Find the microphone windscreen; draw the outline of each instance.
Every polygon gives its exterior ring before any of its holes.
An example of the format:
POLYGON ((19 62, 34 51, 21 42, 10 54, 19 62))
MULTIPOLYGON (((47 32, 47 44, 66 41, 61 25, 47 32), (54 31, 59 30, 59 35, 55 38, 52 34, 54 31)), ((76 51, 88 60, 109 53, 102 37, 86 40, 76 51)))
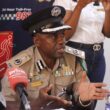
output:
POLYGON ((27 87, 28 82, 28 78, 26 73, 25 72, 25 71, 20 68, 9 68, 6 73, 8 77, 9 82, 12 89, 16 90, 16 88, 17 84, 21 84, 25 87, 27 87))

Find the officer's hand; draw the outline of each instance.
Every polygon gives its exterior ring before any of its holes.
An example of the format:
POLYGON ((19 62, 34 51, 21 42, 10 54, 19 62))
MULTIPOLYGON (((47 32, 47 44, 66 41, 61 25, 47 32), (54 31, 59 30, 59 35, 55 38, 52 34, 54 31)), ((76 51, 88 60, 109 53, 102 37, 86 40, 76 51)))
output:
POLYGON ((110 0, 101 0, 104 8, 105 10, 105 12, 109 12, 110 14, 110 0))
POLYGON ((77 4, 78 8, 78 9, 83 8, 87 5, 93 1, 94 0, 79 0, 77 4))
POLYGON ((38 101, 39 99, 41 104, 43 104, 41 105, 52 109, 56 108, 65 107, 63 108, 70 106, 71 105, 70 101, 65 100, 60 97, 47 94, 50 93, 51 89, 52 89, 52 85, 50 85, 46 87, 41 89, 39 93, 39 96, 38 101))
POLYGON ((109 93, 109 91, 101 87, 105 87, 107 85, 103 83, 94 83, 86 82, 86 73, 83 73, 82 78, 79 85, 78 90, 80 99, 83 101, 96 100, 94 99, 101 100, 108 94, 106 93, 109 93))

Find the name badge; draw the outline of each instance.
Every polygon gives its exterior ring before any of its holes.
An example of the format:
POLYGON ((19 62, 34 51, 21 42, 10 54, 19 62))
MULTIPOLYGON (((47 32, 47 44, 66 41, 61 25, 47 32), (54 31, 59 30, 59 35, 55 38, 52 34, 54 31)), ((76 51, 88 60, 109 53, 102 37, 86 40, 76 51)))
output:
POLYGON ((43 85, 43 81, 41 80, 40 76, 36 76, 38 75, 34 76, 30 79, 31 85, 31 87, 35 87, 43 85))
POLYGON ((43 81, 42 81, 38 80, 40 81, 31 82, 31 87, 35 87, 42 86, 43 85, 43 81))

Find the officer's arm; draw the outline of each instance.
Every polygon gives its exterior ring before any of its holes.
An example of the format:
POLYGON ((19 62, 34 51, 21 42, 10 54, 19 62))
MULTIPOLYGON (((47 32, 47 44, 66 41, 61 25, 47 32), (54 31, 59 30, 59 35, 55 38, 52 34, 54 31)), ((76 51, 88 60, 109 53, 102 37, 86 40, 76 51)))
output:
MULTIPOLYGON (((82 77, 82 75, 84 71, 87 71, 87 68, 85 62, 81 59, 78 58, 76 62, 76 74, 75 72, 76 83, 74 83, 73 88, 73 95, 74 93, 73 98, 73 104, 77 106, 75 106, 77 110, 78 109, 82 109, 83 110, 84 109, 85 110, 85 107, 87 110, 91 108, 92 108, 92 107, 94 104, 93 100, 92 102, 90 101, 81 101, 81 99, 80 99, 78 91, 79 83, 82 77)), ((87 76, 85 80, 87 81, 85 82, 89 82, 89 80, 87 76)))
POLYGON ((43 110, 44 109, 43 105, 45 104, 41 103, 39 99, 37 99, 33 101, 33 100, 30 101, 32 110, 43 110))
POLYGON ((37 99, 35 101, 31 101, 32 110, 50 110, 58 108, 63 108, 61 107, 65 108, 69 107, 71 104, 71 102, 61 98, 62 97, 57 96, 49 95, 51 88, 52 90, 52 85, 50 85, 48 86, 43 88, 39 91, 39 95, 37 99))

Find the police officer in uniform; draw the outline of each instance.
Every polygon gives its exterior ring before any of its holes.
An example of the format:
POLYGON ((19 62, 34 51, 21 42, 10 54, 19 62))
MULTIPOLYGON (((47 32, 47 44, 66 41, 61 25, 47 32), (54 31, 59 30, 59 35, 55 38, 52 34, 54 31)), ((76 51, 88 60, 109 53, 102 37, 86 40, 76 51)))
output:
MULTIPOLYGON (((24 70, 27 74, 28 75, 29 83, 27 88, 28 96, 32 110, 49 110, 59 108, 64 108, 68 110, 72 107, 72 110, 79 110, 79 109, 83 110, 88 110, 92 106, 94 98, 95 99, 103 99, 108 91, 108 90, 101 88, 106 85, 102 83, 90 83, 83 68, 80 65, 79 58, 67 52, 64 52, 65 48, 65 44, 64 31, 68 29, 71 29, 71 27, 67 25, 64 25, 63 20, 62 20, 65 14, 65 10, 63 7, 57 6, 53 6, 46 8, 32 15, 23 21, 23 28, 30 33, 31 33, 32 37, 33 37, 34 45, 23 51, 22 51, 8 61, 7 62, 9 69, 13 67, 16 68, 20 68, 24 70)), ((5 76, 4 79, 5 83, 3 83, 3 91, 7 101, 7 110, 18 110, 19 108, 17 101, 16 93, 12 90, 11 89, 8 81, 5 76)))

